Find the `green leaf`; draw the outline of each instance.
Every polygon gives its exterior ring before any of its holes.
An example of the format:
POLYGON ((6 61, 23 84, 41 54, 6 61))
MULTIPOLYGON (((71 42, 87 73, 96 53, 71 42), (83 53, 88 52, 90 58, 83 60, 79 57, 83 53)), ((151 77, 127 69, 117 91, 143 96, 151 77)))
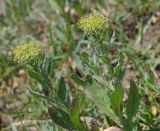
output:
POLYGON ((127 106, 126 110, 127 118, 131 120, 132 120, 133 117, 136 113, 138 109, 140 101, 140 94, 138 93, 138 89, 134 81, 130 80, 130 88, 128 98, 127 106))
POLYGON ((75 1, 74 7, 81 17, 83 14, 83 9, 82 5, 80 1, 75 1))
POLYGON ((82 55, 82 57, 85 61, 89 62, 89 57, 90 57, 88 53, 86 52, 82 52, 81 57, 82 55))
POLYGON ((58 96, 62 103, 68 108, 70 107, 70 103, 69 92, 67 90, 66 84, 64 78, 65 77, 61 77, 59 81, 59 87, 58 92, 58 96))
POLYGON ((31 70, 29 70, 27 71, 30 77, 36 80, 42 84, 43 87, 43 91, 47 96, 49 92, 49 88, 50 90, 52 88, 52 84, 51 84, 49 79, 47 78, 45 77, 47 76, 43 76, 43 75, 31 70))
POLYGON ((58 6, 59 6, 62 10, 65 4, 65 0, 55 0, 58 6))
POLYGON ((133 129, 133 121, 132 123, 133 118, 136 114, 138 110, 140 102, 140 94, 138 93, 138 89, 134 81, 130 80, 130 88, 129 92, 127 105, 126 109, 126 113, 127 117, 124 127, 127 131, 129 131, 133 129))
POLYGON ((64 111, 63 110, 56 107, 49 107, 48 111, 50 116, 54 123, 61 127, 69 130, 73 130, 74 128, 73 123, 71 121, 69 114, 64 111))
POLYGON ((105 106, 100 104, 100 106, 98 103, 97 105, 102 113, 103 113, 113 121, 118 125, 121 125, 119 117, 117 116, 111 108, 105 106))
POLYGON ((43 77, 43 85, 47 85, 48 88, 52 89, 52 84, 49 78, 48 77, 48 73, 47 75, 46 70, 42 70, 41 73, 43 77))
POLYGON ((113 74, 113 67, 111 61, 108 56, 109 55, 102 55, 104 56, 100 56, 101 60, 107 65, 108 71, 110 74, 113 74))
POLYGON ((93 82, 92 77, 90 75, 86 75, 85 78, 85 84, 88 85, 92 84, 93 82))
POLYGON ((110 100, 107 93, 107 89, 105 89, 99 86, 100 85, 95 82, 93 82, 93 84, 91 86, 87 87, 86 91, 87 95, 90 99, 94 100, 98 103, 106 106, 110 106, 111 105, 110 100))
POLYGON ((121 85, 118 85, 115 90, 111 96, 111 99, 112 107, 115 111, 120 108, 120 104, 121 105, 123 101, 124 93, 123 89, 121 85))
POLYGON ((117 79, 118 80, 122 80, 125 72, 125 68, 123 62, 124 57, 123 54, 120 54, 118 62, 118 64, 114 69, 114 75, 117 79))
POLYGON ((110 98, 108 96, 108 90, 103 88, 95 82, 94 81, 93 85, 89 86, 86 90, 86 93, 87 97, 91 99, 98 107, 102 113, 103 113, 116 123, 119 125, 120 125, 120 119, 118 117, 110 107, 111 105, 110 98))
POLYGON ((90 63, 87 61, 83 59, 83 63, 94 73, 98 75, 100 71, 100 68, 92 63, 90 63))
POLYGON ((94 73, 99 74, 100 70, 100 67, 96 65, 91 61, 90 60, 90 55, 86 52, 82 52, 81 56, 82 56, 83 63, 94 73))
POLYGON ((71 102, 70 113, 70 117, 72 122, 77 129, 79 129, 81 127, 80 122, 80 114, 81 110, 80 112, 81 108, 79 101, 77 99, 73 99, 72 104, 71 102))
POLYGON ((30 77, 36 80, 41 83, 43 83, 43 77, 39 74, 37 72, 30 70, 27 71, 30 77))
POLYGON ((118 80, 122 80, 125 72, 125 69, 123 65, 119 63, 115 68, 114 71, 114 75, 118 80))
POLYGON ((71 79, 76 83, 82 86, 84 86, 85 85, 85 81, 80 78, 77 74, 73 73, 71 76, 71 79))

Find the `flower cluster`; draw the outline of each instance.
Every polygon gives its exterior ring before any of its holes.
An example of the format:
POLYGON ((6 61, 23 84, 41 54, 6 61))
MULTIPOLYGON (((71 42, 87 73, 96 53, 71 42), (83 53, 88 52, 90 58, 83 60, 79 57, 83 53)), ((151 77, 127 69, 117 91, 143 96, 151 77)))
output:
POLYGON ((110 21, 111 20, 106 17, 102 15, 100 15, 95 12, 95 13, 87 18, 81 18, 79 22, 78 21, 78 25, 85 33, 90 34, 92 34, 98 31, 99 31, 104 28, 105 24, 107 24, 107 27, 110 21))
POLYGON ((42 45, 37 42, 30 42, 26 43, 22 43, 16 47, 13 51, 14 60, 20 63, 26 63, 32 60, 41 53, 42 49, 42 45))

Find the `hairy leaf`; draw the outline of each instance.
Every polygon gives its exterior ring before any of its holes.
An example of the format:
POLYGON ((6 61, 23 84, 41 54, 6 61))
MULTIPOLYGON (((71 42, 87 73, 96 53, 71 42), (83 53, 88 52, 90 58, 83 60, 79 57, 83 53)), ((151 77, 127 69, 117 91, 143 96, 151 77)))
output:
POLYGON ((95 104, 96 102, 96 104, 102 113, 103 113, 116 123, 119 125, 120 125, 120 120, 113 111, 110 107, 111 105, 110 100, 107 93, 107 89, 104 89, 98 85, 98 84, 94 82, 94 84, 90 86, 86 89, 86 93, 87 97, 91 99, 95 104))

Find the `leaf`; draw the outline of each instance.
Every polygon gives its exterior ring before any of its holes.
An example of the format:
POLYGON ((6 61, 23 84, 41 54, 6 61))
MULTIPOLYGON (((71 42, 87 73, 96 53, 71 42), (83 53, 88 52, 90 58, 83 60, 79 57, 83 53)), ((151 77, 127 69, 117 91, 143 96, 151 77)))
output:
POLYGON ((73 130, 74 128, 73 123, 71 121, 69 114, 64 111, 63 110, 56 107, 49 107, 48 111, 50 116, 54 123, 61 127, 69 130, 73 130))
POLYGON ((94 73, 98 75, 100 71, 100 68, 97 66, 93 64, 95 63, 90 63, 87 61, 83 59, 83 63, 94 73))
POLYGON ((65 4, 65 0, 55 0, 58 6, 59 6, 62 10, 65 4))
POLYGON ((137 87, 134 81, 130 80, 130 88, 128 98, 127 106, 126 110, 127 118, 130 120, 132 120, 133 117, 136 113, 138 109, 140 101, 140 93, 139 95, 137 87))
POLYGON ((85 84, 88 85, 92 84, 93 82, 92 77, 90 75, 86 75, 85 78, 85 84))
POLYGON ((102 113, 103 113, 116 123, 116 124, 121 125, 119 117, 116 115, 112 109, 103 105, 101 105, 97 104, 97 105, 102 113))
POLYGON ((42 78, 42 75, 34 71, 30 70, 27 71, 30 77, 36 80, 42 84, 43 86, 43 91, 47 96, 49 92, 50 87, 51 89, 52 87, 52 85, 48 79, 43 76, 42 78))
POLYGON ((96 102, 106 106, 110 106, 111 105, 110 100, 107 93, 107 90, 102 88, 103 87, 98 86, 100 85, 98 84, 94 81, 92 85, 91 85, 85 90, 88 92, 86 92, 89 98, 96 101, 96 102))
POLYGON ((80 78, 77 74, 73 73, 71 76, 71 79, 76 83, 82 86, 84 86, 85 85, 85 81, 80 78))
POLYGON ((136 113, 137 113, 140 102, 140 93, 139 95, 137 87, 134 81, 130 80, 130 88, 129 92, 127 105, 126 109, 126 113, 127 117, 126 121, 124 125, 124 129, 127 129, 125 130, 129 131, 133 129, 133 124, 132 120, 136 113))
POLYGON ((104 56, 100 56, 101 60, 107 65, 108 71, 110 74, 113 74, 113 65, 112 67, 111 61, 107 55, 102 55, 104 56))
POLYGON ((43 79, 41 75, 34 71, 30 70, 27 71, 30 77, 36 80, 41 83, 43 83, 43 79))
POLYGON ((125 72, 125 68, 123 62, 124 57, 123 54, 120 54, 118 62, 118 64, 115 68, 114 71, 114 75, 117 79, 118 80, 122 80, 125 72))
POLYGON ((93 85, 89 86, 86 90, 86 94, 88 98, 90 98, 98 107, 102 113, 103 113, 116 123, 119 125, 120 125, 120 119, 118 118, 110 107, 111 105, 110 100, 107 93, 107 89, 104 89, 98 85, 98 84, 94 82, 93 85))
POLYGON ((121 85, 118 85, 115 90, 111 96, 111 101, 113 109, 116 111, 117 108, 118 110, 123 101, 124 93, 123 89, 121 85))
POLYGON ((82 5, 80 1, 76 1, 76 4, 74 4, 74 7, 80 16, 84 15, 83 14, 83 9, 82 5))
POLYGON ((81 127, 80 122, 79 118, 80 120, 80 114, 81 110, 80 112, 81 107, 79 101, 77 99, 73 99, 72 103, 71 104, 70 113, 70 117, 72 122, 77 129, 79 129, 81 127))
POLYGON ((43 85, 47 85, 48 87, 48 88, 52 89, 52 84, 49 78, 48 79, 48 75, 45 70, 42 70, 41 73, 43 77, 43 81, 44 79, 43 84, 43 85))
POLYGON ((96 65, 91 61, 90 60, 90 55, 86 52, 82 52, 81 56, 82 56, 83 63, 94 73, 99 74, 100 70, 100 67, 96 65))
POLYGON ((89 54, 86 52, 82 52, 81 57, 82 55, 82 57, 85 61, 89 62, 89 54))
POLYGON ((115 68, 114 71, 114 75, 118 80, 122 80, 125 72, 125 69, 123 65, 119 63, 115 68))
POLYGON ((58 96, 62 103, 68 108, 70 107, 70 101, 69 94, 67 90, 66 84, 64 78, 65 77, 61 77, 59 81, 59 87, 58 92, 58 96))

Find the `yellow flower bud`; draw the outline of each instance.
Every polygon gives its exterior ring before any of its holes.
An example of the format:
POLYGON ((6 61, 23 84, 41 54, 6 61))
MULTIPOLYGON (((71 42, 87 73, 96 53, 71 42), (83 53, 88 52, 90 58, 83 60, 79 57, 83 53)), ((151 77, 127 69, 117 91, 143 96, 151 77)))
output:
POLYGON ((20 63, 26 63, 32 60, 41 53, 42 49, 42 45, 37 42, 29 42, 27 43, 22 43, 16 47, 13 51, 13 54, 14 60, 20 63))
POLYGON ((106 17, 102 15, 100 15, 95 12, 94 11, 93 15, 92 15, 87 18, 81 18, 79 22, 78 21, 78 25, 85 33, 89 34, 93 34, 98 31, 98 32, 101 31, 104 27, 105 29, 105 25, 106 25, 108 26, 110 22, 110 21, 111 20, 106 17))

